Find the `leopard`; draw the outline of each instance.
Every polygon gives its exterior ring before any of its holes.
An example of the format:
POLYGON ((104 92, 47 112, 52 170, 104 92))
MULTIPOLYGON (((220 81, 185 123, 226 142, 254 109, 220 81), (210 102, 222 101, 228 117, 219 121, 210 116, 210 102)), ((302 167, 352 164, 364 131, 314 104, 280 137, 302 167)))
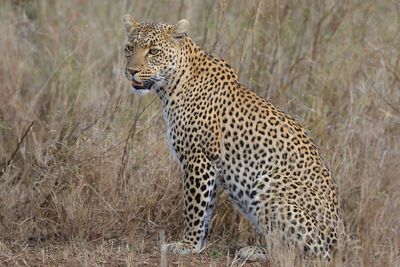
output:
MULTIPOLYGON (((158 23, 140 23, 130 15, 124 15, 123 20, 127 38, 124 49, 126 59, 125 76, 130 81, 132 92, 141 95, 151 92, 156 94, 161 101, 164 119, 167 130, 167 142, 171 152, 175 157, 182 172, 184 237, 182 241, 167 243, 166 248, 169 253, 183 255, 199 253, 204 247, 210 232, 212 213, 218 193, 224 191, 235 208, 249 220, 258 233, 266 235, 273 233, 277 235, 279 242, 293 246, 303 254, 329 261, 336 250, 344 227, 338 197, 338 184, 332 177, 330 170, 304 128, 292 117, 243 85, 234 70, 226 61, 201 49, 188 34, 189 22, 184 19, 174 24, 158 23)), ((239 250, 238 255, 245 258, 264 259, 271 256, 265 248, 250 245, 239 250)))

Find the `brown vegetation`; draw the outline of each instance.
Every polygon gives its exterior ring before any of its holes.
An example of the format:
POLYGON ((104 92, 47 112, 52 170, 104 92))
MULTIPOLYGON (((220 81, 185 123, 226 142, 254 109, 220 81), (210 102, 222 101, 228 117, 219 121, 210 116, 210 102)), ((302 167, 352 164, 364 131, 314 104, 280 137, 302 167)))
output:
MULTIPOLYGON (((46 266, 103 265, 154 266, 160 263, 160 234, 164 229, 167 241, 179 239, 182 232, 180 170, 169 155, 160 104, 154 95, 140 97, 129 94, 129 84, 123 76, 124 60, 122 50, 125 39, 121 16, 128 12, 141 22, 153 21, 173 23, 184 17, 191 22, 190 36, 205 49, 224 58, 236 69, 244 84, 297 118, 308 130, 322 153, 339 185, 348 236, 347 242, 334 261, 333 266, 400 266, 400 2, 393 0, 313 1, 268 0, 262 1, 157 1, 21 1, 0 2, 0 265, 42 265, 46 266)), ((166 257, 168 264, 176 266, 234 266, 243 264, 235 258, 235 250, 243 245, 256 242, 256 237, 250 225, 232 209, 222 193, 215 211, 210 242, 201 255, 190 257, 166 257)), ((308 265, 285 251, 275 251, 271 266, 308 265)))

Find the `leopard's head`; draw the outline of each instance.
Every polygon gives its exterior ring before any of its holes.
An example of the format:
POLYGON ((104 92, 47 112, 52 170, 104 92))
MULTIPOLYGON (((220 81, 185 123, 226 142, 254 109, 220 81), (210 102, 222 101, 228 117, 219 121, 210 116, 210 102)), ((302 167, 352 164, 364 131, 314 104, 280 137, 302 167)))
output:
POLYGON ((132 82, 132 91, 135 93, 144 94, 154 89, 164 86, 168 83, 168 77, 175 69, 178 63, 182 47, 186 37, 189 24, 187 20, 180 20, 177 24, 173 25, 157 23, 139 23, 134 18, 129 15, 125 15, 123 20, 127 35, 127 40, 125 46, 125 55, 127 62, 125 70, 126 78, 132 82))

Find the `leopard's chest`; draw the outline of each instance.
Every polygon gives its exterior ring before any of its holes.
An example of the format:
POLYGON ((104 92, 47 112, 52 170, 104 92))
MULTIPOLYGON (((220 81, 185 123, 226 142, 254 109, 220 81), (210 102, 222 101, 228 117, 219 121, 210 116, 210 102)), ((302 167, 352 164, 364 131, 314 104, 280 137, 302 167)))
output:
POLYGON ((171 155, 180 163, 183 164, 188 155, 186 154, 190 153, 190 148, 194 142, 193 137, 192 129, 196 122, 191 119, 192 115, 188 107, 183 103, 175 102, 176 105, 168 107, 163 109, 164 120, 166 125, 167 131, 167 141, 171 155))
POLYGON ((180 140, 178 143, 178 137, 177 130, 174 123, 176 121, 174 120, 176 116, 171 115, 169 111, 170 110, 164 109, 163 111, 163 115, 167 130, 167 136, 166 134, 167 139, 167 143, 169 148, 170 153, 176 161, 180 162, 181 164, 181 156, 182 150, 181 152, 179 146, 180 140))
POLYGON ((207 135, 209 131, 209 127, 212 123, 204 114, 208 113, 206 107, 208 106, 207 101, 199 101, 204 98, 207 99, 207 92, 205 93, 201 91, 192 92, 194 88, 185 88, 185 93, 179 94, 179 96, 174 95, 168 98, 168 105, 164 105, 163 110, 164 119, 167 129, 167 141, 172 155, 182 164, 183 164, 187 161, 191 154, 196 153, 203 149, 205 144, 207 143, 207 135))

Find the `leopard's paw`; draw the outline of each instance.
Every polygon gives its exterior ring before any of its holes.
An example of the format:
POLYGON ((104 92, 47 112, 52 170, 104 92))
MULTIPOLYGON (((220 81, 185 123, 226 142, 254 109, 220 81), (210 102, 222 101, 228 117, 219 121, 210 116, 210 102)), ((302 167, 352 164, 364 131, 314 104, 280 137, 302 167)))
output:
POLYGON ((196 247, 196 246, 182 242, 172 242, 174 243, 165 244, 166 248, 166 251, 170 253, 177 254, 182 256, 199 252, 201 250, 197 248, 196 247))
POLYGON ((239 250, 238 255, 241 259, 249 261, 266 261, 268 258, 266 250, 262 248, 253 246, 247 246, 249 247, 245 247, 239 250))

